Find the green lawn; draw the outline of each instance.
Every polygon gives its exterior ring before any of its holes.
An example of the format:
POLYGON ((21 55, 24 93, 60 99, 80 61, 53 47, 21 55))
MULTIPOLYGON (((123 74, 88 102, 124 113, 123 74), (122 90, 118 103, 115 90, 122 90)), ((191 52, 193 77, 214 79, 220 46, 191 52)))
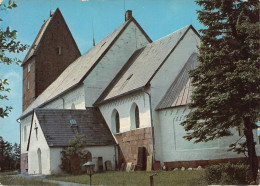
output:
MULTIPOLYGON (((154 185, 156 186, 160 185, 164 186, 171 185, 206 185, 205 181, 202 177, 204 173, 204 170, 195 171, 185 171, 157 171, 147 172, 143 171, 129 172, 131 173, 125 172, 118 172, 120 171, 114 172, 115 171, 94 174, 92 177, 92 184, 95 185, 126 185, 133 186, 138 185, 142 186, 145 185, 149 185, 149 176, 156 173, 158 175, 154 177, 154 185)), ((84 174, 85 175, 53 175, 47 176, 47 179, 57 180, 62 181, 78 183, 87 184, 89 183, 89 176, 84 174)))
POLYGON ((36 185, 56 185, 58 186, 58 184, 44 182, 43 180, 37 179, 32 179, 17 177, 12 177, 9 175, 13 175, 18 174, 18 171, 7 171, 5 172, 0 172, 0 186, 1 184, 4 185, 36 185))

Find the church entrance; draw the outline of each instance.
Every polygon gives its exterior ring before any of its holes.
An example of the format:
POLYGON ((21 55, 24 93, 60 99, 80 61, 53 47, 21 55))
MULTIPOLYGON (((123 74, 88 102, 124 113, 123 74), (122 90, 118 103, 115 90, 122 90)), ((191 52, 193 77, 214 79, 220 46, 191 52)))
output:
POLYGON ((38 170, 39 174, 42 174, 42 166, 41 155, 41 151, 39 147, 37 151, 38 157, 38 164, 39 172, 38 170))

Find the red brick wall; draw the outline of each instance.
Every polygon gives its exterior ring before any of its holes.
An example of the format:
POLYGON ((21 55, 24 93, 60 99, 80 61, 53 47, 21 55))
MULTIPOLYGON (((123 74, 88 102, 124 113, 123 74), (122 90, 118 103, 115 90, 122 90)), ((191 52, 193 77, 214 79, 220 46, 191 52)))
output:
POLYGON ((20 164, 21 172, 23 174, 28 173, 28 155, 26 152, 25 154, 21 154, 21 159, 20 162, 21 160, 20 164))
POLYGON ((23 111, 34 101, 36 97, 35 96, 35 57, 32 57, 23 67, 23 111), (28 66, 30 63, 30 72, 28 72, 28 66), (28 81, 30 86, 28 90, 28 81))
POLYGON ((135 164, 137 164, 138 147, 142 146, 146 148, 146 151, 147 155, 152 155, 152 144, 151 129, 150 127, 148 128, 144 128, 130 131, 119 134, 115 134, 115 138, 117 139, 119 146, 118 162, 118 166, 119 168, 124 161, 124 163, 128 162, 132 162, 135 164))
POLYGON ((27 61, 23 67, 24 72, 23 77, 24 81, 23 82, 23 111, 53 82, 67 67, 79 57, 81 56, 80 52, 73 38, 67 25, 60 12, 57 11, 47 27, 39 45, 35 56, 31 60, 27 61), (34 70, 31 74, 27 74, 27 67, 29 63, 34 66, 34 70), (30 82, 30 90, 27 90, 27 85, 28 79, 33 82, 30 82), (58 46, 62 47, 61 48, 61 55, 58 54, 58 46))

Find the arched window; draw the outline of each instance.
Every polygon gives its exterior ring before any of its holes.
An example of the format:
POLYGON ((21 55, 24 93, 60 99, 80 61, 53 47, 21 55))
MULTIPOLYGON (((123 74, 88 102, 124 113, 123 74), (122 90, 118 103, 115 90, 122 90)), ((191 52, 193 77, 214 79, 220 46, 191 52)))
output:
POLYGON ((139 109, 136 103, 132 103, 134 104, 131 106, 130 112, 131 128, 133 130, 139 128, 140 128, 140 120, 139 113, 139 109))
POLYGON ((111 130, 115 133, 120 133, 120 119, 118 111, 115 109, 114 109, 112 113, 111 122, 111 130))
POLYGON ((71 109, 76 109, 74 102, 73 104, 72 102, 71 109))
POLYGON ((137 105, 135 108, 135 124, 136 128, 139 128, 140 126, 139 114, 139 110, 137 105))
POLYGON ((116 129, 116 133, 119 133, 120 131, 120 121, 119 114, 120 113, 116 112, 115 119, 116 129))

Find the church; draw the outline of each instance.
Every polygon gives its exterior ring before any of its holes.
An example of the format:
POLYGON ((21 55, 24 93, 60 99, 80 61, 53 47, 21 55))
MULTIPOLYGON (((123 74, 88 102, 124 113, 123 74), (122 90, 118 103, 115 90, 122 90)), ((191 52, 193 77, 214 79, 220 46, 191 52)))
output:
MULTIPOLYGON (((59 9, 57 9, 42 26, 22 64, 23 72, 23 112, 20 118, 21 152, 21 172, 31 174, 49 174, 60 173, 61 156, 60 151, 78 134, 86 134, 86 149, 91 160, 95 162, 101 158, 103 166, 106 161, 110 161, 114 170, 122 169, 123 164, 130 162, 140 167, 140 155, 151 158, 151 163, 154 168, 164 166, 168 170, 181 167, 192 168, 229 161, 236 162, 245 155, 227 151, 230 144, 242 136, 235 128, 234 135, 209 142, 195 144, 191 141, 186 141, 183 137, 186 133, 180 124, 190 111, 187 105, 190 101, 193 88, 187 72, 198 65, 197 56, 199 55, 200 37, 192 25, 182 28, 156 41, 152 41, 132 15, 131 9, 125 12, 125 22, 88 51, 82 55, 59 9)), ((257 141, 256 152, 260 153, 259 141, 257 141)))

